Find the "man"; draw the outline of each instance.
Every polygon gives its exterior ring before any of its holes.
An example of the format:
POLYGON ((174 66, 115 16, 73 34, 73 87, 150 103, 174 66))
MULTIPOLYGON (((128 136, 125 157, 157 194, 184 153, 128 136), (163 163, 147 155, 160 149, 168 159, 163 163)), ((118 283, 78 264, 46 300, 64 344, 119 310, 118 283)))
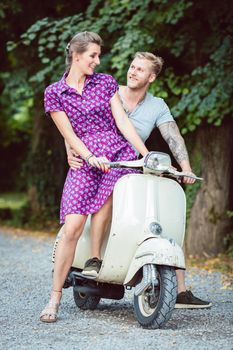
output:
MULTIPOLYGON (((186 147, 183 139, 166 103, 163 99, 152 96, 148 91, 150 84, 155 81, 161 70, 163 65, 163 59, 147 52, 137 52, 129 68, 127 75, 127 86, 121 86, 119 90, 119 94, 125 111, 136 129, 138 133, 144 142, 147 140, 154 128, 158 127, 162 136, 169 146, 171 151, 182 170, 188 174, 192 172, 186 147)), ((195 297, 191 291, 186 290, 185 281, 185 272, 179 268, 176 272, 178 287, 178 292, 176 308, 209 308, 212 304, 195 297)), ((66 145, 69 165, 73 168, 77 168, 81 166, 80 160, 77 159, 68 145, 66 145)), ((186 177, 183 181, 187 184, 195 183, 193 179, 186 177)))

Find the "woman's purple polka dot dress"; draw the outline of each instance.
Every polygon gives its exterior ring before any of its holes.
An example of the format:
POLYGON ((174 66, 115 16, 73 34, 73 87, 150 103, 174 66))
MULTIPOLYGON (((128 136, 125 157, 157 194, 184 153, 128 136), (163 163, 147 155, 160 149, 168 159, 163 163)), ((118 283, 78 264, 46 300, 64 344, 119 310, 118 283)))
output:
MULTIPOLYGON (((110 161, 127 160, 131 160, 136 159, 136 153, 132 147, 120 133, 117 128, 111 112, 110 103, 110 99, 118 89, 117 83, 113 77, 106 74, 96 73, 86 77, 82 95, 65 83, 67 72, 61 80, 47 87, 45 91, 45 109, 46 113, 58 111, 64 111, 68 117, 76 135, 81 139, 90 151, 96 156, 106 156, 110 161)), ((111 193, 116 182, 120 177, 134 171, 127 169, 112 169, 107 173, 102 172, 96 168, 90 167, 85 161, 83 167, 78 170, 69 169, 64 186, 61 203, 60 216, 60 222, 64 223, 66 214, 80 214, 87 215, 97 212, 103 205, 111 193)))

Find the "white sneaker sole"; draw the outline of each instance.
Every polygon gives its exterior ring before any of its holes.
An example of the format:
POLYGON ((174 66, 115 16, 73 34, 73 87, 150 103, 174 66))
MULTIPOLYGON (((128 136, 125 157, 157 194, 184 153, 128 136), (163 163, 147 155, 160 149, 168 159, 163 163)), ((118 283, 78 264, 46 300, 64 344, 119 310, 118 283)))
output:
POLYGON ((98 275, 98 274, 95 270, 92 270, 88 271, 82 271, 82 275, 84 276, 96 278, 98 275))
POLYGON ((202 305, 188 304, 175 304, 175 309, 199 309, 210 308, 212 305, 212 303, 210 303, 206 305, 202 305))

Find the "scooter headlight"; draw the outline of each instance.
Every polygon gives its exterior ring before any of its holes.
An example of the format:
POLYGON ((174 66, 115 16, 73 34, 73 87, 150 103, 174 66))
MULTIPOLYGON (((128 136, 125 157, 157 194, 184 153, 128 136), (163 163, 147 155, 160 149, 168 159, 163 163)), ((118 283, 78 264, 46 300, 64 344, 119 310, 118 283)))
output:
POLYGON ((162 228, 160 224, 156 222, 151 222, 149 226, 149 228, 150 232, 154 234, 155 235, 161 235, 162 233, 162 228))

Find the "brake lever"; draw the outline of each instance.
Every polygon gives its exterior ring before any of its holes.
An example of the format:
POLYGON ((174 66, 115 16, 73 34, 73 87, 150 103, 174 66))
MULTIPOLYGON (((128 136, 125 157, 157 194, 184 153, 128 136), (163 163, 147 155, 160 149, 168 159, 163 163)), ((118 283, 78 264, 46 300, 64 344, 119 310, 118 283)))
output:
POLYGON ((191 178, 197 180, 203 181, 203 178, 202 177, 198 177, 194 174, 189 174, 185 172, 180 172, 171 168, 169 168, 168 170, 167 168, 167 173, 176 176, 174 177, 179 177, 183 178, 184 177, 191 178))

